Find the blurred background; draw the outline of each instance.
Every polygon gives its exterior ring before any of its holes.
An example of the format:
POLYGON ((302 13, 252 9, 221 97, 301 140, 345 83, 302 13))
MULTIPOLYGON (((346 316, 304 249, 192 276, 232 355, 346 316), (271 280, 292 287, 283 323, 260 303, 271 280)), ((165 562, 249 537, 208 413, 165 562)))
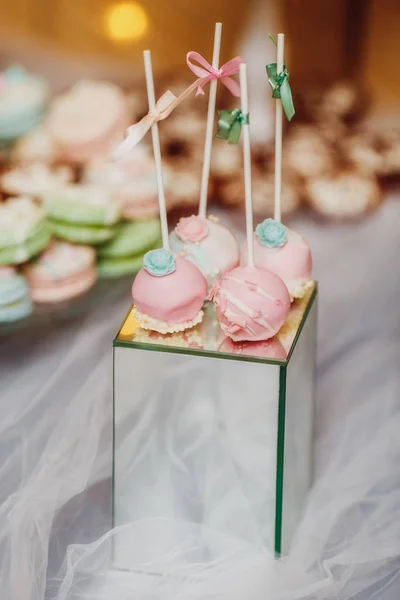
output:
POLYGON ((155 66, 166 71, 183 71, 185 53, 194 48, 206 56, 210 55, 214 23, 220 19, 224 25, 223 59, 229 57, 240 45, 247 27, 253 20, 254 11, 264 12, 264 18, 258 24, 265 32, 275 29, 278 24, 287 34, 287 54, 296 86, 321 82, 329 82, 351 75, 368 85, 379 107, 395 107, 399 96, 399 82, 396 76, 399 47, 398 34, 400 26, 400 17, 397 0, 330 0, 322 3, 317 0, 285 0, 279 1, 237 0, 234 11, 227 0, 202 0, 196 3, 177 0, 166 2, 150 0, 17 0, 11 2, 1 0, 1 57, 3 65, 17 58, 36 70, 51 77, 54 85, 61 88, 72 82, 79 73, 103 75, 117 81, 123 79, 128 85, 141 74, 141 51, 149 46, 153 50, 155 66))
MULTIPOLYGON (((111 152, 123 138, 127 127, 148 112, 141 53, 151 48, 157 96, 169 89, 177 94, 195 79, 184 60, 188 51, 195 50, 211 61, 215 21, 223 21, 221 63, 239 54, 248 61, 253 159, 253 203, 257 219, 273 215, 274 169, 273 138, 275 108, 264 67, 275 60, 275 50, 267 32, 286 32, 286 58, 296 110, 294 121, 285 124, 282 211, 287 223, 300 214, 317 223, 352 223, 374 214, 382 205, 389 191, 396 188, 400 174, 400 85, 396 60, 399 52, 400 13, 397 0, 283 0, 237 0, 234 7, 226 0, 172 1, 139 0, 1 0, 0 41, 0 188, 4 219, 14 219, 18 211, 36 213, 26 219, 26 238, 34 250, 12 240, 0 248, 0 266, 13 267, 35 282, 31 267, 52 244, 83 244, 92 250, 92 287, 97 279, 133 275, 140 266, 142 254, 160 240, 151 224, 158 216, 156 183, 149 135, 120 167, 107 160, 111 152), (77 204, 90 204, 93 200, 115 216, 108 222, 77 217, 77 204), (113 243, 119 244, 136 230, 148 241, 116 258, 113 243), (41 220, 41 243, 30 228, 41 220), (14 197, 29 197, 29 202, 13 203, 14 197)), ((208 95, 188 98, 160 127, 169 222, 171 228, 180 216, 196 212, 198 204, 208 95)), ((243 223, 244 198, 241 148, 214 138, 209 189, 210 211, 230 211, 239 228, 243 223)), ((217 108, 234 108, 236 102, 223 86, 219 86, 217 108)))

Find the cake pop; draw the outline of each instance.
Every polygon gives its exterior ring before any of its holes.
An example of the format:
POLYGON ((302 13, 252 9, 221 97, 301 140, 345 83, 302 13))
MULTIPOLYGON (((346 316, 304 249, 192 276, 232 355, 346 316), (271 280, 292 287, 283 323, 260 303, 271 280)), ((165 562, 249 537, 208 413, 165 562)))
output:
POLYGON ((162 333, 169 333, 183 331, 200 323, 203 317, 202 307, 207 291, 206 281, 196 266, 184 258, 176 255, 166 249, 150 250, 144 257, 143 266, 134 280, 132 288, 132 294, 135 304, 134 310, 135 316, 143 329, 148 329, 162 333))
MULTIPOLYGON (((144 257, 143 266, 135 278, 132 288, 132 294, 135 305, 133 311, 142 329, 148 329, 162 333, 171 333, 185 330, 201 322, 203 315, 202 307, 207 290, 207 283, 204 277, 197 267, 186 259, 171 252, 169 248, 167 216, 162 172, 161 153, 157 122, 154 121, 151 128, 157 179, 160 216, 163 244, 163 248, 149 251, 144 257)), ((154 114, 156 105, 150 51, 144 51, 144 60, 149 107, 149 111, 154 114)))
MULTIPOLYGON (((237 267, 223 275, 222 279, 216 282, 210 292, 209 298, 214 303, 221 328, 233 341, 260 341, 272 338, 280 329, 288 316, 290 308, 290 299, 288 291, 284 283, 280 277, 269 271, 254 264, 252 199, 251 194, 251 164, 249 122, 243 124, 243 147, 245 190, 247 248, 247 265, 237 267)), ((240 68, 242 114, 247 115, 248 111, 246 65, 242 64, 240 68)))
POLYGON ((239 261, 239 247, 236 238, 228 228, 218 222, 217 218, 211 216, 207 218, 199 215, 181 218, 175 229, 170 235, 170 243, 171 249, 195 264, 207 279, 209 286, 222 274, 238 265, 239 261))
MULTIPOLYGON (((200 193, 199 213, 190 217, 181 219, 175 229, 170 235, 170 245, 172 249, 192 262, 200 269, 207 279, 209 286, 222 274, 238 265, 240 251, 236 238, 228 228, 222 225, 213 217, 206 217, 213 134, 213 129, 218 78, 213 78, 210 85, 205 144, 200 193)), ((214 71, 218 71, 221 40, 222 23, 217 23, 215 29, 214 46, 212 64, 208 66, 214 71)), ((188 65, 196 72, 196 68, 190 62, 191 57, 199 61, 199 56, 195 53, 188 53, 188 65)), ((243 61, 239 56, 236 60, 238 66, 243 61)), ((234 93, 236 88, 232 88, 234 93)))
POLYGON ((220 281, 215 283, 210 293, 209 297, 214 303, 221 328, 233 341, 257 341, 266 340, 274 336, 284 324, 290 309, 290 299, 286 286, 280 277, 265 269, 254 266, 248 265, 237 267, 225 274, 220 281))
MULTIPOLYGON (((304 238, 298 233, 290 229, 277 220, 269 218, 258 224, 254 234, 254 259, 256 265, 268 269, 280 277, 287 286, 291 299, 301 298, 313 284, 311 279, 312 261, 311 252, 304 238)), ((241 263, 246 265, 247 257, 247 248, 244 244, 241 254, 241 263)))
MULTIPOLYGON (((282 278, 288 288, 291 299, 302 297, 312 284, 311 277, 312 262, 310 249, 301 235, 285 226, 281 222, 282 153, 282 140, 283 92, 281 98, 281 91, 286 80, 286 94, 288 90, 288 73, 283 63, 284 47, 284 36, 279 33, 278 40, 276 72, 281 75, 276 81, 273 97, 281 99, 276 106, 275 162, 275 196, 274 200, 275 214, 275 219, 266 219, 261 223, 257 225, 254 237, 254 260, 256 265, 267 269, 282 278)), ((244 247, 241 254, 242 264, 246 263, 248 250, 244 247)), ((288 115, 286 106, 285 111, 289 119, 294 115, 294 107, 288 115)))

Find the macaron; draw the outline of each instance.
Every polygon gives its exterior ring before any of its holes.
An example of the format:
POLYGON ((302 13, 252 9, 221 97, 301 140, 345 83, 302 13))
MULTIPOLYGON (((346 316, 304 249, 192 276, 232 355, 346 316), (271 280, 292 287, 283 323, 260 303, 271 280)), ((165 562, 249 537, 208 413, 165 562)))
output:
POLYGON ((0 74, 0 140, 6 142, 10 142, 25 134, 30 130, 35 127, 41 118, 49 92, 49 88, 45 80, 24 70, 22 67, 15 65, 10 67, 0 74))
MULTIPOLYGON (((126 220, 147 219, 156 218, 159 212, 158 204, 157 181, 154 169, 154 161, 147 148, 142 146, 137 146, 126 156, 115 162, 103 160, 92 161, 86 165, 83 175, 83 182, 99 186, 103 189, 109 190, 122 206, 122 215, 126 220)), ((164 187, 166 192, 167 209, 170 207, 169 189, 171 184, 171 177, 168 167, 164 165, 163 174, 164 187)))
POLYGON ((149 250, 159 247, 161 240, 161 232, 159 220, 154 219, 149 221, 140 221, 123 223, 118 233, 112 241, 98 248, 98 261, 97 268, 100 276, 105 277, 119 277, 137 272, 142 266, 143 255, 149 250))
POLYGON ((67 166, 60 166, 52 168, 46 164, 38 163, 33 163, 29 165, 13 168, 2 175, 0 179, 1 188, 6 193, 12 195, 29 195, 38 198, 49 192, 65 185, 73 180, 74 176, 73 170, 67 166))
POLYGON ((44 195, 43 200, 45 209, 49 218, 58 221, 71 225, 103 227, 110 227, 119 221, 121 214, 120 204, 109 191, 99 186, 76 184, 72 184, 63 186, 44 195))
POLYGON ((126 96, 120 88, 110 83, 91 81, 81 81, 55 100, 50 107, 46 122, 47 128, 61 158, 77 164, 81 164, 94 158, 108 156, 120 140, 124 137, 125 131, 129 124, 129 106, 126 96))
POLYGON ((53 235, 58 238, 68 241, 72 243, 94 245, 101 244, 110 240, 118 233, 118 226, 110 227, 102 227, 79 225, 71 224, 61 221, 49 220, 49 226, 53 235))
POLYGON ((50 165, 56 163, 58 159, 57 152, 53 141, 49 135, 44 125, 40 124, 24 136, 17 140, 11 150, 11 161, 13 164, 26 165, 34 163, 38 163, 50 165))
POLYGON ((123 258, 146 252, 150 248, 154 246, 159 240, 161 236, 161 229, 159 219, 153 219, 147 221, 125 222, 120 225, 117 235, 109 242, 103 245, 98 248, 98 256, 105 258, 123 258))
POLYGON ((29 294, 29 289, 26 280, 22 275, 18 274, 14 268, 10 267, 0 267, 0 323, 7 323, 19 320, 25 318, 31 314, 32 310, 32 306, 29 294))
POLYGON ((95 266, 95 252, 91 247, 70 244, 63 241, 56 240, 34 261, 24 267, 24 273, 28 280, 33 301, 39 303, 55 303, 71 299, 89 290, 95 282, 97 277, 95 266))
POLYGON ((11 198, 0 205, 0 265, 5 265, 18 264, 24 262, 34 256, 45 248, 49 242, 50 238, 50 230, 46 221, 44 211, 33 202, 31 198, 25 197, 19 197, 17 198, 11 198))

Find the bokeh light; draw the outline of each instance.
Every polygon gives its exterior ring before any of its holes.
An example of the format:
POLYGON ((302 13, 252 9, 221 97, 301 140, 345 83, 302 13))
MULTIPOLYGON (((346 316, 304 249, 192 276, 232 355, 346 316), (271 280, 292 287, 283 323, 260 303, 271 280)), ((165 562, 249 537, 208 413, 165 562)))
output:
POLYGON ((137 2, 118 2, 110 6, 106 12, 105 17, 105 28, 107 37, 115 42, 124 43, 135 41, 143 37, 147 31, 148 27, 148 16, 142 5, 137 2))

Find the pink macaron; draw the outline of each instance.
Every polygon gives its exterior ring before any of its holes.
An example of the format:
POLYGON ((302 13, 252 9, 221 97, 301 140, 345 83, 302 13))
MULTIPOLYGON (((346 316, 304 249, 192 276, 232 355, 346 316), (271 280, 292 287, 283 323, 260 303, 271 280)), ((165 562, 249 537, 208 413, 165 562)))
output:
POLYGON ((55 100, 50 108, 46 123, 47 129, 61 158, 74 163, 83 163, 96 157, 107 156, 124 136, 125 131, 129 123, 129 109, 127 100, 122 90, 111 83, 84 81, 77 84, 66 93, 55 100))
POLYGON ((95 265, 95 251, 87 246, 75 245, 62 241, 52 241, 50 246, 33 262, 27 265, 24 269, 30 287, 32 299, 38 303, 55 303, 71 299, 89 290, 95 282, 97 277, 95 265))

